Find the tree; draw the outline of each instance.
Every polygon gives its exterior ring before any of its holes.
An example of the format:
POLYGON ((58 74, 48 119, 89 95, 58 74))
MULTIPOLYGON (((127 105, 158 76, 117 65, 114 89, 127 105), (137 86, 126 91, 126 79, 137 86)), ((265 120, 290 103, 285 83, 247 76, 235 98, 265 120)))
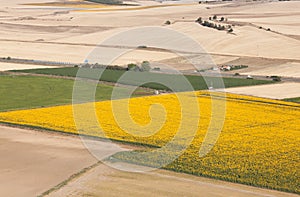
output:
POLYGON ((223 18, 222 16, 220 20, 221 22, 225 20, 224 16, 223 18))
POLYGON ((232 33, 233 31, 233 29, 231 28, 230 29, 229 28, 227 32, 229 33, 232 33))
POLYGON ((137 64, 131 63, 127 65, 127 70, 132 71, 137 70, 135 69, 139 66, 135 65, 137 64))
POLYGON ((204 26, 208 26, 209 22, 207 21, 205 21, 201 24, 204 26))
POLYGON ((143 61, 141 65, 141 71, 146 71, 147 72, 151 70, 150 63, 147 61, 143 61))
POLYGON ((170 25, 171 23, 168 19, 165 23, 165 25, 170 25))
POLYGON ((200 17, 195 21, 200 24, 202 23, 202 17, 200 17))
POLYGON ((213 18, 213 20, 217 20, 217 15, 214 15, 213 18))

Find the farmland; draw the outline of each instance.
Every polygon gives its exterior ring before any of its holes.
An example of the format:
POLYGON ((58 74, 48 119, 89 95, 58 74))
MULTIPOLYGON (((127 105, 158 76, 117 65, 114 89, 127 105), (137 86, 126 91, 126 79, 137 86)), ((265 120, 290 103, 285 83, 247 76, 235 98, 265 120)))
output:
MULTIPOLYGON (((154 83, 144 83, 150 81, 158 82, 163 81, 167 82, 170 81, 178 86, 178 91, 187 91, 184 86, 182 90, 181 87, 182 85, 178 83, 181 77, 176 75, 144 72, 128 72, 130 75, 130 79, 126 79, 118 80, 127 72, 125 71, 105 69, 107 70, 100 70, 98 71, 103 72, 99 80, 111 82, 115 83, 116 82, 129 85, 138 85, 143 84, 140 86, 155 89, 161 89, 170 90, 162 84, 154 83)), ((55 68, 37 69, 21 70, 17 70, 14 72, 34 73, 39 74, 56 75, 61 76, 76 77, 79 68, 72 68, 55 68)), ((250 80, 238 78, 222 78, 225 87, 249 86, 254 85, 266 84, 275 83, 269 80, 250 80)), ((207 89, 206 81, 213 81, 221 82, 215 77, 205 77, 193 75, 183 75, 189 82, 195 90, 202 90, 207 89)), ((89 78, 93 77, 94 69, 86 69, 87 73, 84 77, 89 78)))
POLYGON ((123 1, 124 5, 113 5, 111 0, 14 0, 1 2, 0 13, 0 132, 0 196, 26 197, 31 196, 131 196, 152 196, 259 197, 299 197, 300 193, 300 119, 300 22, 300 0, 215 0, 202 1, 166 0, 162 1, 148 0, 123 1))
POLYGON ((300 97, 296 97, 298 98, 293 98, 283 99, 286 101, 293 102, 300 103, 300 97))
MULTIPOLYGON (((300 105, 281 101, 244 96, 228 95, 226 99, 226 115, 225 123, 218 141, 210 153, 204 157, 199 157, 199 149, 211 120, 211 95, 207 92, 198 92, 194 93, 178 93, 179 98, 184 99, 188 102, 195 98, 201 107, 201 119, 197 116, 190 116, 189 122, 199 122, 193 141, 184 154, 172 163, 164 167, 167 169, 196 175, 209 177, 256 186, 292 192, 299 193, 299 159, 298 155, 300 139, 298 126, 300 122, 298 118, 300 114, 299 109, 300 105)), ((89 107, 94 106, 88 103, 77 105, 85 111, 84 115, 86 122, 82 130, 77 131, 74 121, 72 110, 72 106, 61 106, 38 109, 16 111, 0 113, 0 121, 15 124, 43 128, 70 133, 98 136, 102 138, 106 136, 113 140, 148 145, 155 147, 162 147, 173 138, 179 127, 182 114, 179 101, 175 94, 150 97, 133 98, 129 100, 129 106, 130 114, 136 125, 126 119, 126 110, 119 109, 117 118, 112 111, 112 106, 126 106, 127 99, 110 101, 96 102, 97 117, 104 134, 99 131, 89 119, 90 115, 89 107), (160 108, 154 108, 149 116, 148 109, 155 104, 163 106, 167 114, 162 113, 160 108), (147 124, 152 119, 157 123, 163 123, 161 129, 158 124, 146 127, 138 127, 147 124), (154 135, 149 135, 158 128, 154 135), (165 123, 161 122, 165 117, 165 123)), ((161 161, 161 157, 141 158, 137 157, 135 152, 120 152, 113 157, 124 161, 146 165, 154 166, 161 161)), ((191 137, 191 132, 187 130, 179 135, 183 139, 191 137)), ((182 146, 184 140, 174 143, 174 148, 182 146)), ((212 95, 219 99, 225 99, 216 94, 212 95)), ((186 109, 191 111, 194 109, 186 109)))
MULTIPOLYGON (((67 104, 72 104, 72 95, 74 80, 43 77, 29 76, 0 75, 0 101, 0 111, 16 110, 17 109, 33 108, 49 106, 67 104)), ((111 85, 99 84, 96 92, 95 99, 99 101, 102 100, 109 100, 111 97, 111 93, 114 87, 111 85)), ((141 89, 137 89, 136 94, 135 93, 131 96, 135 96, 146 95, 150 93, 150 92, 141 89)), ((127 92, 126 88, 116 87, 121 92, 127 92)))

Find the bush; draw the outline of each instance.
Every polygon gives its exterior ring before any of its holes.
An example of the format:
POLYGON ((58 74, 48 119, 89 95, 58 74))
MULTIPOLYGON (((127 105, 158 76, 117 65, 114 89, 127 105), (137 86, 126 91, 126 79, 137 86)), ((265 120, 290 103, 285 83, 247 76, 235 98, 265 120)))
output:
POLYGON ((127 65, 127 70, 129 71, 133 71, 137 69, 138 67, 136 64, 132 63, 131 63, 127 65))
POLYGON ((233 31, 233 29, 231 28, 230 29, 229 28, 227 32, 229 33, 232 33, 233 31))
POLYGON ((225 26, 222 26, 220 25, 216 28, 219 30, 225 30, 225 26))
POLYGON ((200 25, 202 22, 202 17, 199 17, 195 22, 199 23, 200 25))
POLYGON ((147 71, 147 72, 151 70, 150 63, 147 61, 143 61, 141 65, 141 71, 147 71))
POLYGON ((170 25, 171 23, 168 19, 165 23, 165 25, 170 25))
POLYGON ((272 80, 277 82, 281 81, 281 77, 279 76, 271 76, 269 77, 273 79, 272 80))

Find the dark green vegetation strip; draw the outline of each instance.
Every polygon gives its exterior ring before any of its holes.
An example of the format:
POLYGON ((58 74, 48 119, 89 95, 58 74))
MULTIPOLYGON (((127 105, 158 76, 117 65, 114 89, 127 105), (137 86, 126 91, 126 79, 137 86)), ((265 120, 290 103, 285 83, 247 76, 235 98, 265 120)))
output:
POLYGON ((84 1, 90 2, 102 4, 115 5, 119 5, 123 3, 121 0, 86 0, 84 1))
MULTIPOLYGON (((98 69, 98 71, 103 72, 100 78, 101 81, 113 82, 113 83, 117 82, 122 84, 133 85, 137 85, 144 84, 140 86, 153 89, 166 90, 170 90, 170 88, 156 82, 162 82, 167 84, 171 84, 176 89, 172 91, 192 91, 192 89, 188 87, 182 83, 182 76, 178 75, 164 74, 144 72, 123 71, 119 70, 108 70, 110 69, 102 70, 98 69), (124 75, 128 77, 121 79, 124 75), (153 82, 146 83, 150 81, 153 82)), ((191 75, 185 75, 185 77, 192 86, 194 90, 203 90, 208 89, 208 85, 212 85, 216 88, 217 87, 222 87, 220 78, 214 77, 206 77, 191 75)), ((76 77, 79 68, 69 68, 53 68, 41 69, 23 70, 13 71, 16 72, 21 72, 41 74, 54 75, 73 77, 76 77)), ((231 87, 246 86, 274 83, 273 81, 249 79, 233 78, 223 78, 224 86, 227 88, 231 87)), ((97 69, 81 69, 82 73, 80 76, 84 78, 89 78, 98 80, 99 78, 96 74, 97 69)))
MULTIPOLYGON (((56 105, 71 104, 72 102, 72 96, 73 90, 74 80, 67 79, 51 78, 46 77, 26 76, 20 76, 0 75, 0 111, 7 111, 12 110, 34 108, 50 106, 56 105)), ((95 101, 110 100, 111 98, 111 94, 114 87, 110 85, 102 84, 98 84, 97 89, 95 96, 95 101)), ((132 96, 139 96, 147 94, 147 92, 140 89, 132 96)), ((118 87, 120 91, 125 93, 129 90, 126 89, 128 88, 118 87)))
POLYGON ((282 99, 285 101, 291 102, 300 103, 300 97, 298 97, 294 98, 282 99))

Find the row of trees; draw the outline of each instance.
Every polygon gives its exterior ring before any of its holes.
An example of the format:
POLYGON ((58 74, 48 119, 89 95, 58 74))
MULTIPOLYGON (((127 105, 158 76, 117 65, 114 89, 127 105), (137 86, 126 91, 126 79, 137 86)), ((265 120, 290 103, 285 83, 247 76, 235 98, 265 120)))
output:
MULTIPOLYGON (((215 15, 211 17, 209 17, 209 20, 216 20, 214 21, 218 20, 218 17, 219 16, 215 15)), ((227 21, 229 19, 222 17, 219 19, 220 23, 221 22, 227 21)))
POLYGON ((132 63, 127 65, 127 70, 130 71, 134 71, 147 72, 151 70, 150 63, 148 61, 144 61, 139 65, 132 63))
POLYGON ((233 31, 232 27, 230 25, 226 26, 218 24, 216 24, 212 22, 207 21, 205 20, 204 22, 200 16, 195 22, 201 24, 203 26, 213 28, 218 30, 223 31, 227 30, 228 33, 232 33, 233 31))
MULTIPOLYGON (((122 66, 112 65, 104 65, 96 63, 94 64, 87 64, 89 63, 80 66, 80 67, 85 68, 101 69, 116 70, 130 71, 134 71, 147 72, 151 70, 150 63, 148 61, 144 61, 140 64, 131 63, 127 65, 127 68, 122 66)), ((79 65, 75 65, 74 67, 79 67, 79 65)), ((156 70, 158 69, 153 69, 156 70)))

